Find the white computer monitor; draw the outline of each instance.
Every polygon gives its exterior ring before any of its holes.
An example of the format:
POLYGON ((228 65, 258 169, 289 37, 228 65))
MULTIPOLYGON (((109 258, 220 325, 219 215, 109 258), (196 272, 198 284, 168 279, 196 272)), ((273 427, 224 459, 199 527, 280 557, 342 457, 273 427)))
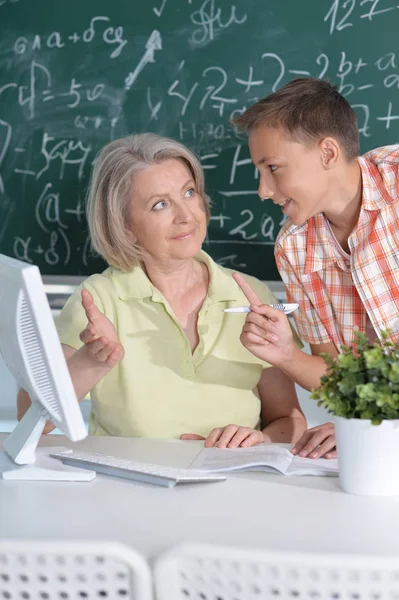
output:
POLYGON ((38 267, 0 254, 0 355, 19 386, 28 392, 31 400, 31 406, 2 445, 10 460, 17 465, 29 465, 36 464, 36 469, 15 469, 20 475, 11 478, 44 479, 81 479, 73 476, 76 469, 62 469, 64 475, 51 473, 48 467, 52 460, 58 473, 60 461, 49 458, 44 467, 38 466, 36 448, 46 422, 50 419, 71 441, 79 441, 87 436, 86 428, 57 333, 38 267), (46 478, 46 467, 49 472, 46 478), (69 470, 71 477, 67 475, 69 470))

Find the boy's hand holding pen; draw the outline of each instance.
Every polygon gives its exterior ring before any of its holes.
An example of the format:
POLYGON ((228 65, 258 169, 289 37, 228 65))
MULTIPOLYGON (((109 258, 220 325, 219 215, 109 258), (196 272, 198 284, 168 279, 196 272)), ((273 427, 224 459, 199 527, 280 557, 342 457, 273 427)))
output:
POLYGON ((245 321, 240 338, 241 343, 254 355, 264 361, 274 366, 284 369, 284 364, 293 360, 296 347, 293 338, 292 330, 286 315, 292 312, 298 308, 298 304, 287 304, 269 305, 262 303, 255 292, 241 274, 235 272, 232 276, 239 286, 249 302, 251 306, 226 308, 224 312, 237 313, 247 313, 245 321))

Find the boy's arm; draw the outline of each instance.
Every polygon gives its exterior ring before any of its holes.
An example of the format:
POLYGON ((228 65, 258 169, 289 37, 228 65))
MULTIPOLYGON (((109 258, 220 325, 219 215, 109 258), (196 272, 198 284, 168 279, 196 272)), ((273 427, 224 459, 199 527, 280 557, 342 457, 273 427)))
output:
POLYGON ((247 316, 240 338, 243 345, 253 354, 262 360, 274 366, 279 368, 295 382, 309 390, 320 386, 320 378, 326 371, 325 361, 318 354, 324 351, 330 351, 334 357, 337 353, 335 346, 332 342, 325 344, 313 345, 312 349, 316 354, 311 356, 302 352, 294 342, 291 328, 287 318, 282 312, 262 303, 247 281, 239 273, 232 275, 251 304, 251 311, 247 316))
POLYGON ((338 355, 336 347, 333 341, 325 344, 310 345, 311 355, 305 353, 293 344, 292 349, 292 354, 287 356, 287 358, 282 360, 277 366, 300 386, 309 391, 320 387, 320 379, 326 372, 326 364, 324 360, 320 355, 322 353, 327 353, 334 357, 338 355))

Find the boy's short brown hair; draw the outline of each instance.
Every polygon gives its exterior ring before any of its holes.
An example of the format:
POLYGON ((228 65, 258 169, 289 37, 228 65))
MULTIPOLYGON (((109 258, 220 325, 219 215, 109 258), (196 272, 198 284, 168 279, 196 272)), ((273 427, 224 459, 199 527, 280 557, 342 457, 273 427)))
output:
POLYGON ((343 148, 347 160, 352 160, 359 156, 360 151, 359 134, 356 114, 346 99, 338 92, 336 87, 325 81, 313 78, 299 78, 291 81, 279 90, 260 100, 250 107, 242 114, 235 117, 232 121, 238 128, 248 133, 253 129, 261 125, 265 125, 282 129, 291 139, 305 143, 310 141, 317 142, 327 136, 335 137, 343 148))

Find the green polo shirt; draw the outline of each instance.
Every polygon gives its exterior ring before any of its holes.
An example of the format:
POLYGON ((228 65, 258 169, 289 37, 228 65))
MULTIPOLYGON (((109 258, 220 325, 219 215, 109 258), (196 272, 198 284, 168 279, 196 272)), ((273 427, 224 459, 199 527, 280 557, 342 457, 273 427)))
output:
MULTIPOLYGON (((88 278, 69 299, 56 323, 61 342, 76 349, 81 348, 79 333, 86 327, 87 321, 81 303, 80 292, 83 287, 91 292, 97 306, 113 323, 125 350, 125 358, 91 390, 92 410, 89 432, 94 435, 171 438, 177 438, 183 433, 191 432, 206 436, 214 428, 232 423, 256 428, 260 420, 260 402, 256 387, 263 369, 269 365, 256 358, 242 346, 239 339, 246 314, 228 314, 223 312, 224 308, 249 304, 247 300, 231 276, 233 272, 216 264, 204 251, 195 257, 207 265, 210 275, 208 294, 199 313, 198 320, 199 344, 192 354, 189 342, 166 299, 152 284, 140 265, 127 274, 112 267, 88 278)), ((275 303, 276 299, 266 285, 253 277, 244 276, 264 303, 275 303)))

